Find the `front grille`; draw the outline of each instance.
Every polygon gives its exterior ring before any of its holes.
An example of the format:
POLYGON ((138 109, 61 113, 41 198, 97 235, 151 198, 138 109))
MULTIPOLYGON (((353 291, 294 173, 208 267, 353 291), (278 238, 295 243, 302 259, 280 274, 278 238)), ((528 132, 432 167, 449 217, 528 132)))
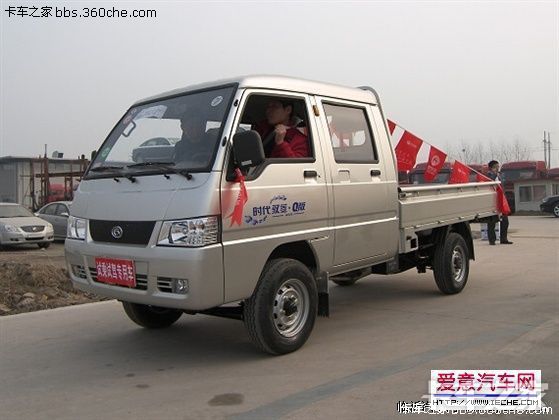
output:
POLYGON ((29 226, 22 226, 21 229, 25 232, 31 233, 35 233, 44 231, 45 227, 46 226, 36 225, 33 225, 29 226))
MULTIPOLYGON (((147 275, 143 274, 140 274, 136 273, 136 285, 135 289, 140 290, 147 290, 147 275)), ((97 277, 97 273, 96 268, 92 267, 89 267, 89 271, 92 279, 94 282, 98 282, 97 277)), ((121 287, 126 287, 124 286, 114 285, 112 286, 121 287)))
POLYGON ((37 241, 42 240, 45 238, 43 237, 37 237, 35 238, 25 238, 26 241, 37 241))
POLYGON ((153 231, 155 221, 117 221, 95 220, 89 220, 89 227, 91 236, 94 241, 103 242, 127 244, 147 245, 153 231), (122 235, 119 237, 118 233, 122 235))

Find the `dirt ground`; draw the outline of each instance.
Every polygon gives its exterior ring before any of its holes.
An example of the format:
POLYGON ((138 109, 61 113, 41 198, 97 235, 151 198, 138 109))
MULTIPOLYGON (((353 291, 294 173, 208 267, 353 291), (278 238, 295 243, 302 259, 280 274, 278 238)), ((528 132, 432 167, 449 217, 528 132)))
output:
POLYGON ((64 243, 54 243, 45 251, 32 246, 7 248, 0 251, 0 316, 53 308, 98 301, 103 299, 93 295, 81 292, 73 288, 64 264, 64 243))

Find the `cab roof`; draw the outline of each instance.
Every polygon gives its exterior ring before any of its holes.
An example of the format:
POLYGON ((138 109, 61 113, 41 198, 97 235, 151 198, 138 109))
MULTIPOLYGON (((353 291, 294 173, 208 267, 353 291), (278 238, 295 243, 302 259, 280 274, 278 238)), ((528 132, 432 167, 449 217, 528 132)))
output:
POLYGON ((364 88, 357 88, 303 79, 284 76, 268 75, 251 75, 219 80, 189 86, 169 91, 140 100, 134 104, 138 104, 163 99, 167 97, 179 95, 194 91, 204 90, 227 85, 238 85, 239 88, 260 88, 264 89, 288 91, 349 100, 378 105, 378 97, 373 89, 368 87, 364 88))

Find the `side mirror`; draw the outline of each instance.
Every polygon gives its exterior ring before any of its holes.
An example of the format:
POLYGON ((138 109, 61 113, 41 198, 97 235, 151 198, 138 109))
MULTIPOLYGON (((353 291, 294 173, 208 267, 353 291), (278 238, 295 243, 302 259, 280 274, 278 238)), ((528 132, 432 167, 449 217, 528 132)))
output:
POLYGON ((262 163, 265 159, 264 151, 262 141, 260 136, 255 130, 246 131, 237 133, 233 136, 233 149, 236 162, 242 168, 248 168, 257 166, 262 163))

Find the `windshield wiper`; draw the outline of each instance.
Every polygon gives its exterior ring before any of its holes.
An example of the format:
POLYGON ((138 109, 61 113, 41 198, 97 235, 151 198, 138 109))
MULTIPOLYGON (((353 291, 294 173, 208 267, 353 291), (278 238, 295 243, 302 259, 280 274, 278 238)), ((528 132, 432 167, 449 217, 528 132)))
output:
MULTIPOLYGON (((113 171, 117 171, 125 168, 122 166, 99 166, 90 169, 91 172, 98 172, 113 171)), ((123 177, 124 177, 128 179, 133 183, 137 181, 136 180, 132 175, 123 173, 119 175, 123 177)), ((112 178, 117 182, 119 182, 118 178, 116 177, 112 178)))
POLYGON ((175 168, 175 162, 143 162, 141 163, 132 164, 125 167, 128 168, 138 168, 147 167, 160 168, 168 171, 169 172, 179 174, 185 177, 189 180, 192 179, 192 175, 185 169, 175 168))
POLYGON ((93 172, 102 172, 110 170, 119 170, 124 168, 121 166, 96 166, 98 167, 91 168, 90 171, 93 172))

